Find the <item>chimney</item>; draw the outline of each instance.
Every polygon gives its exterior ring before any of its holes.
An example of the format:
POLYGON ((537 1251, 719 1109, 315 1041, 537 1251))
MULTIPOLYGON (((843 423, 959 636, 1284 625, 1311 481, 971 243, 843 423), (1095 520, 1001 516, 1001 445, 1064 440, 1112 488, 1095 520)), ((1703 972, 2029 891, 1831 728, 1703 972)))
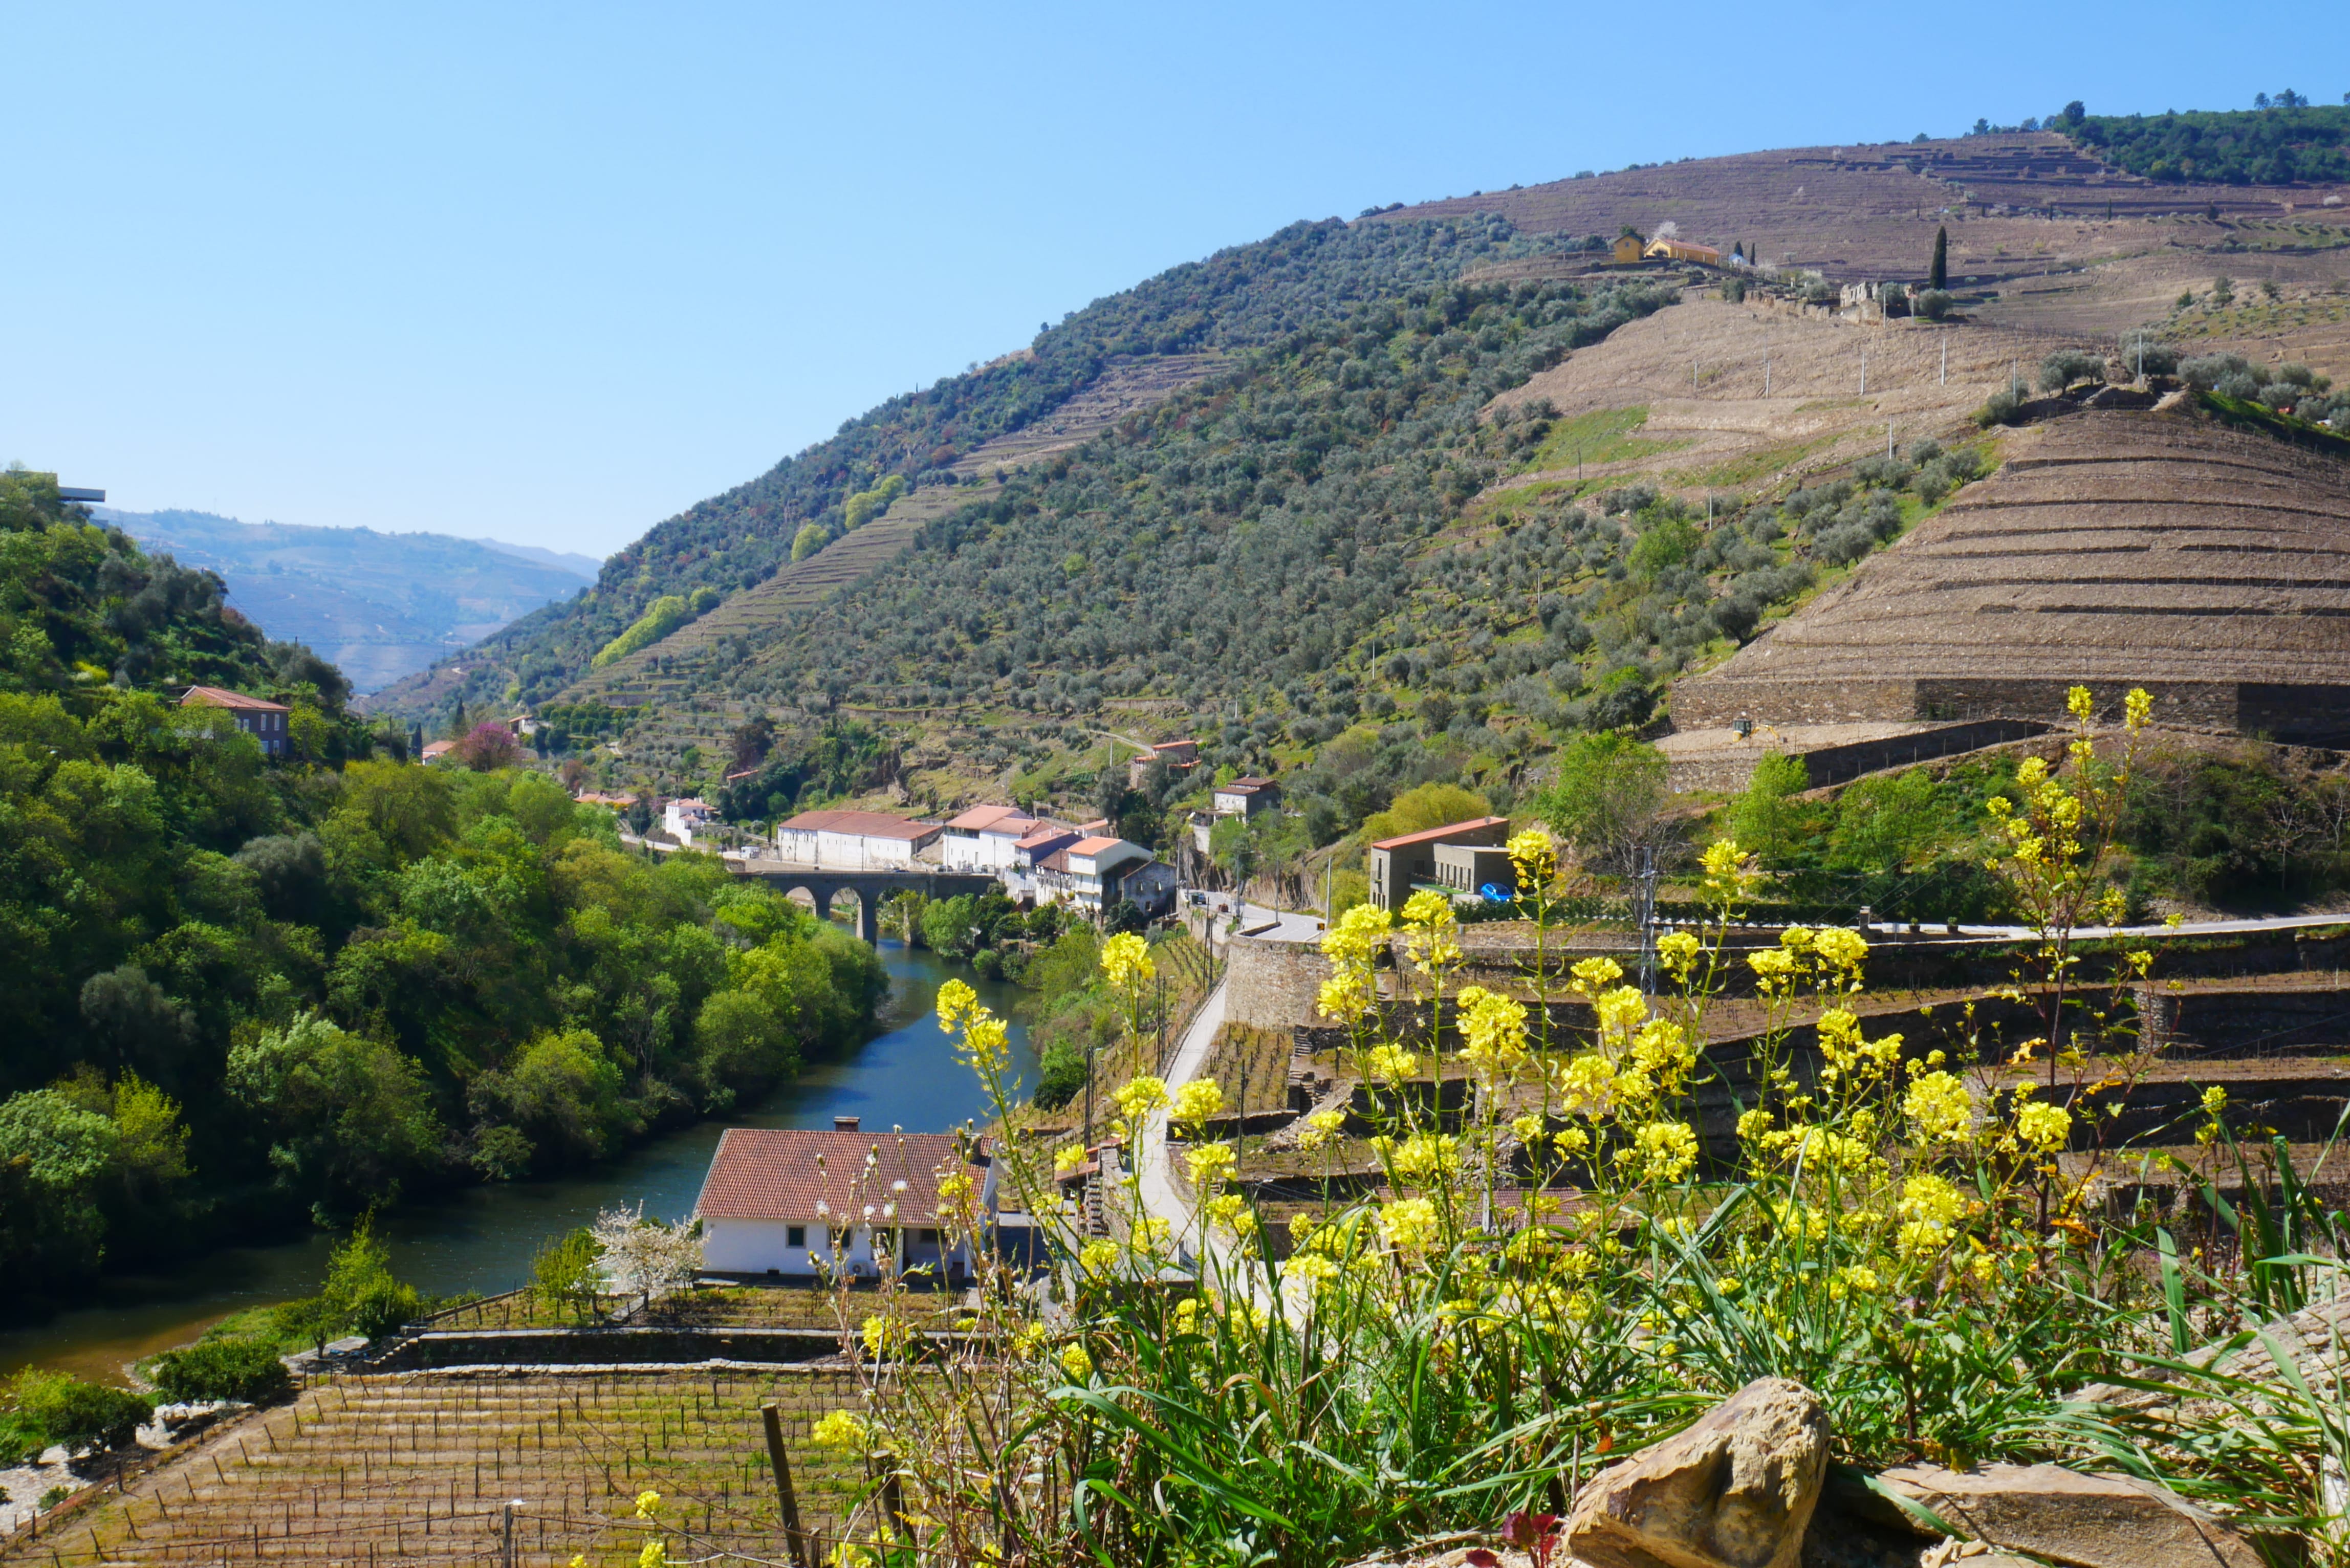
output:
POLYGON ((834 1120, 834 1131, 840 1133, 854 1133, 860 1130, 860 1117, 857 1116, 835 1116, 834 1120))

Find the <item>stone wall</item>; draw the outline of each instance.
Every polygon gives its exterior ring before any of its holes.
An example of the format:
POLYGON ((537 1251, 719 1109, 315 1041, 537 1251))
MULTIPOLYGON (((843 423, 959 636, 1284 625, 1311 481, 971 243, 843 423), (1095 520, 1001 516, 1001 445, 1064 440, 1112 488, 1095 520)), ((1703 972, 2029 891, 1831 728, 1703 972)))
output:
POLYGON ((1232 1023, 1284 1031, 1315 1022, 1319 988, 1329 976, 1329 966, 1315 942, 1236 938, 1227 946, 1226 1018, 1232 1023))

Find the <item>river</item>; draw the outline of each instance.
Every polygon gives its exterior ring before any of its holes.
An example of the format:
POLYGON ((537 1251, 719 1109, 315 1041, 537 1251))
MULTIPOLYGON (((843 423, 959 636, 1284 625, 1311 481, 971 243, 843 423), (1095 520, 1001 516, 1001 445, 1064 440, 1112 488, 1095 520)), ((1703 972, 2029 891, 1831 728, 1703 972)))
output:
MULTIPOLYGON (((974 1076, 956 1061, 932 1012, 937 990, 949 977, 965 980, 989 1006, 1008 1016, 1022 994, 1015 986, 984 980, 964 966, 891 940, 879 947, 892 985, 876 1036, 844 1060, 820 1064, 754 1107, 663 1135, 597 1168, 560 1179, 474 1187, 432 1202, 406 1205, 378 1219, 400 1274, 428 1293, 496 1293, 525 1282, 539 1241, 588 1222, 603 1206, 642 1201, 648 1214, 673 1220, 691 1210, 720 1134, 726 1126, 829 1128, 836 1115, 858 1115, 866 1132, 938 1132, 993 1115, 974 1076)), ((158 1275, 107 1277, 100 1300, 27 1327, 0 1333, 0 1376, 32 1364, 62 1368, 85 1378, 121 1383, 129 1362, 182 1343, 229 1314, 315 1292, 334 1238, 316 1233, 275 1245, 221 1250, 158 1275)), ((1016 1069, 1033 1085, 1036 1066, 1023 1026, 1014 1021, 1010 1031, 1016 1069)))

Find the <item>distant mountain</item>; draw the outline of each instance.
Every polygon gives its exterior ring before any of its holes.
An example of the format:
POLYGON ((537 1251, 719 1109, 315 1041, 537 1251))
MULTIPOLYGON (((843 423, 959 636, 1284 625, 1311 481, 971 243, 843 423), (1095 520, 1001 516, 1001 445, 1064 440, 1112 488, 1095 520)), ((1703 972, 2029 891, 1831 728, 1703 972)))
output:
POLYGON ((183 566, 211 567, 227 582, 230 604, 277 639, 302 641, 341 667, 359 693, 378 690, 551 602, 567 598, 592 580, 601 563, 586 556, 499 542, 427 534, 384 534, 367 529, 247 523, 210 514, 175 510, 140 514, 99 507, 95 515, 120 526, 151 552, 171 554, 183 566))

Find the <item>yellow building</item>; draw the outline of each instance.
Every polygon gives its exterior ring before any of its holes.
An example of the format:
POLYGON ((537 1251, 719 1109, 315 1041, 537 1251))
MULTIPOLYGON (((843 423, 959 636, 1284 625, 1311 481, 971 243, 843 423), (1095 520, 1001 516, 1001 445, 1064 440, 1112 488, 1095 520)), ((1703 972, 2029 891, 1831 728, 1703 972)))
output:
POLYGON ((1612 253, 1612 262, 1619 264, 1633 264, 1642 259, 1643 243, 1638 235, 1626 234, 1615 241, 1612 253))
POLYGON ((1644 254, 1646 258, 1700 263, 1709 265, 1720 265, 1722 254, 1715 248, 1668 237, 1659 237, 1648 244, 1644 254))

